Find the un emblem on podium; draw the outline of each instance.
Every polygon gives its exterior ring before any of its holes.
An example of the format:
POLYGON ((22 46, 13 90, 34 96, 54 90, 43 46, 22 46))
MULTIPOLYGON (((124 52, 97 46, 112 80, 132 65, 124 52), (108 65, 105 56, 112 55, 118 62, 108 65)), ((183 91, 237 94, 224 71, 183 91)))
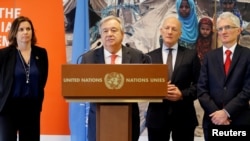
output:
POLYGON ((112 73, 107 73, 104 78, 104 82, 107 88, 110 89, 120 89, 124 84, 124 78, 123 74, 115 72, 110 72, 112 73))

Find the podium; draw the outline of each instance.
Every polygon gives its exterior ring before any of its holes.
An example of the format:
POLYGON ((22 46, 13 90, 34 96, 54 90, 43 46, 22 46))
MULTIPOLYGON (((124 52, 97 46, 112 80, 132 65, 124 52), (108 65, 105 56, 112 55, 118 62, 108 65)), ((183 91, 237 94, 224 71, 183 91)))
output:
POLYGON ((135 102, 161 102, 167 91, 167 65, 163 64, 66 64, 62 66, 62 94, 66 101, 71 102, 92 102, 97 103, 96 136, 97 141, 132 141, 132 103, 135 102))

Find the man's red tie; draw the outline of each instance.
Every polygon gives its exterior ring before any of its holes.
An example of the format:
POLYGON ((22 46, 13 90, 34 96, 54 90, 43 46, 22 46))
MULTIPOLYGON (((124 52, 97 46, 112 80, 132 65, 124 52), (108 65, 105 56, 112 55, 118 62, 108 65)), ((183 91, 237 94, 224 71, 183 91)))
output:
POLYGON ((111 57, 111 64, 115 64, 115 62, 117 55, 116 54, 112 54, 111 57))
POLYGON ((225 74, 228 75, 228 71, 231 63, 231 58, 230 57, 232 52, 230 50, 226 50, 225 52, 226 56, 225 65, 224 63, 225 74))

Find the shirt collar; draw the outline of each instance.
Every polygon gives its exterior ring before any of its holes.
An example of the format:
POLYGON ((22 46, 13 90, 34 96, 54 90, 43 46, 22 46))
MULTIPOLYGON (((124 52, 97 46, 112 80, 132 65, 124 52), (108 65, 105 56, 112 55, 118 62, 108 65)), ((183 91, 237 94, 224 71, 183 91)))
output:
MULTIPOLYGON (((106 58, 111 56, 112 55, 109 51, 104 48, 104 57, 106 58)), ((116 53, 115 53, 118 57, 122 57, 122 49, 121 49, 116 53)))
MULTIPOLYGON (((174 50, 177 50, 178 46, 178 43, 174 44, 171 48, 174 50)), ((162 49, 165 50, 169 49, 169 47, 167 47, 163 42, 162 49)))
POLYGON ((225 50, 230 50, 232 53, 233 54, 237 44, 236 42, 232 47, 228 48, 224 46, 223 47, 223 52, 227 51, 225 50))

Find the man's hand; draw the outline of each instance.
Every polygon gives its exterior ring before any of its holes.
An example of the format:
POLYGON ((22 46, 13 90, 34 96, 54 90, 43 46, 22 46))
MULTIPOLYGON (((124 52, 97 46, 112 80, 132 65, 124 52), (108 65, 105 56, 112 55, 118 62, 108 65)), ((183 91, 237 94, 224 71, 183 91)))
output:
POLYGON ((168 89, 167 94, 165 98, 168 100, 173 101, 177 101, 182 99, 182 94, 178 87, 176 87, 173 83, 172 85, 170 80, 168 83, 168 89))
POLYGON ((217 111, 216 111, 209 115, 211 118, 212 123, 216 125, 229 125, 231 121, 228 119, 227 113, 223 110, 219 110, 217 111))

